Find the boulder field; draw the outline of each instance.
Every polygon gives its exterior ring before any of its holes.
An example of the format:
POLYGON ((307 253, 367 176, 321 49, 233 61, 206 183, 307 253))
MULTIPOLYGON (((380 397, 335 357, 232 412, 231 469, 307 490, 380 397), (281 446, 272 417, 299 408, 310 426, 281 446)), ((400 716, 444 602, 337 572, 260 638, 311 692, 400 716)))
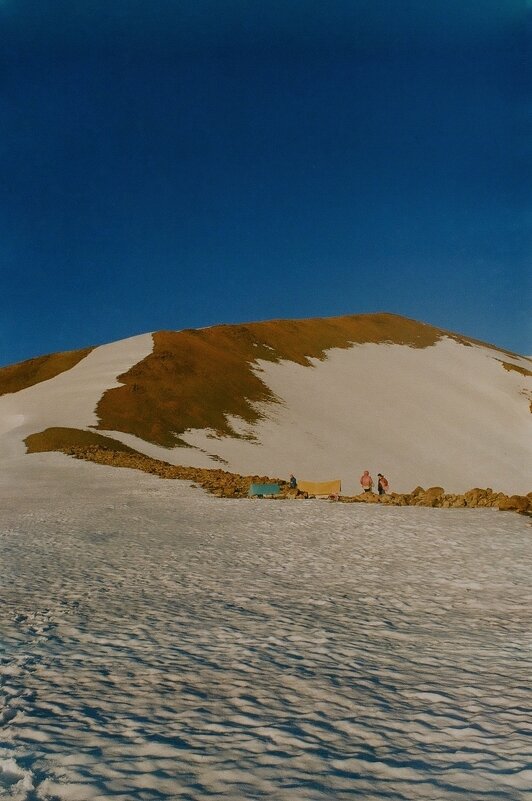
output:
MULTIPOLYGON (((68 447, 61 449, 65 454, 96 463, 139 470, 167 479, 189 480, 200 486, 217 497, 232 498, 247 498, 250 483, 277 482, 281 488, 279 499, 305 500, 305 497, 289 487, 288 483, 282 479, 260 475, 250 475, 244 476, 219 469, 198 468, 177 466, 133 452, 122 452, 95 445, 83 447, 68 447)), ((526 495, 508 495, 489 488, 474 488, 462 494, 449 494, 441 487, 432 487, 425 489, 419 485, 410 493, 392 493, 381 496, 374 493, 364 493, 354 496, 340 496, 338 500, 344 503, 364 503, 403 506, 420 506, 438 508, 494 508, 503 511, 516 511, 523 514, 532 515, 532 491, 526 495)))

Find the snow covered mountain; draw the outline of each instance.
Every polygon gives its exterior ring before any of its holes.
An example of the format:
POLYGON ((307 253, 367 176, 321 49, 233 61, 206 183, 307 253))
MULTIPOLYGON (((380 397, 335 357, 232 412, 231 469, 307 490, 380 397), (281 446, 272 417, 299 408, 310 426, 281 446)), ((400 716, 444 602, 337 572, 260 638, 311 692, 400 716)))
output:
POLYGON ((317 481, 340 478, 344 493, 358 493, 358 478, 363 469, 386 474, 394 491, 407 492, 417 485, 443 487, 449 492, 462 492, 476 485, 519 495, 530 491, 532 360, 431 326, 391 314, 373 314, 323 319, 283 320, 146 334, 95 348, 43 357, 0 369, 0 461, 24 456, 29 435, 32 450, 56 450, 67 444, 85 444, 108 437, 107 444, 123 443, 142 453, 175 464, 203 467, 222 467, 233 472, 286 476, 293 471, 298 478, 317 481))

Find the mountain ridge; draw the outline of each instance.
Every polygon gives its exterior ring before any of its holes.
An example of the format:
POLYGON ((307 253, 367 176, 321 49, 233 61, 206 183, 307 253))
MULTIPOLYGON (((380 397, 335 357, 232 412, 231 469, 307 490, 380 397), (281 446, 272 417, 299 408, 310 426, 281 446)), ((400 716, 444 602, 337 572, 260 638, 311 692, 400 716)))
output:
MULTIPOLYGON (((19 389, 6 395, 6 368, 0 369, 0 456, 3 439, 14 444, 17 429, 21 438, 58 426, 98 431, 154 458, 200 468, 222 463, 237 473, 281 475, 290 470, 311 474, 300 477, 323 479, 338 464, 340 473, 352 482, 357 470, 372 464, 390 474, 395 486, 420 471, 415 484, 448 486, 446 461, 452 459, 461 475, 454 490, 498 483, 476 480, 472 472, 476 462, 494 461, 493 477, 501 476, 502 489, 525 490, 510 478, 512 473, 527 473, 530 453, 521 444, 525 424, 529 424, 531 360, 503 349, 395 314, 382 314, 267 321, 145 334, 105 346, 57 355, 66 367, 61 373, 24 387, 23 371, 33 360, 18 365, 19 389)), ((44 376, 55 359, 47 356, 40 373, 44 376)), ((8 386, 17 372, 8 368, 8 386)), ((40 374, 33 364, 31 376, 40 374)))

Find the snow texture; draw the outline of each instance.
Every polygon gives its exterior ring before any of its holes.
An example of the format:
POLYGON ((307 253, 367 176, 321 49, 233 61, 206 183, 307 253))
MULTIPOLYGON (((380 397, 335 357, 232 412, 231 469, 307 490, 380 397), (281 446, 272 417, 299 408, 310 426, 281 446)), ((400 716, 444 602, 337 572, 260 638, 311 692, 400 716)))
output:
POLYGON ((304 801, 382 801, 525 801, 531 797, 532 553, 529 521, 522 516, 490 510, 403 508, 312 501, 222 500, 188 484, 72 460, 60 454, 37 454, 13 459, 0 475, 1 604, 0 609, 0 797, 18 801, 156 801, 160 799, 304 801))

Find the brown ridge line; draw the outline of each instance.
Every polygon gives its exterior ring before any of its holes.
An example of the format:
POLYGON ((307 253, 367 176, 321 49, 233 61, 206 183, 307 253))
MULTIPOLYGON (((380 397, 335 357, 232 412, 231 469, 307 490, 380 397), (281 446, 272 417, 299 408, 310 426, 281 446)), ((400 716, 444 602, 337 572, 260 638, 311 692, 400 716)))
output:
POLYGON ((0 396, 9 393, 14 393, 55 377, 60 374, 69 370, 87 356, 95 348, 89 347, 84 349, 62 352, 41 356, 12 365, 0 368, 0 396))

